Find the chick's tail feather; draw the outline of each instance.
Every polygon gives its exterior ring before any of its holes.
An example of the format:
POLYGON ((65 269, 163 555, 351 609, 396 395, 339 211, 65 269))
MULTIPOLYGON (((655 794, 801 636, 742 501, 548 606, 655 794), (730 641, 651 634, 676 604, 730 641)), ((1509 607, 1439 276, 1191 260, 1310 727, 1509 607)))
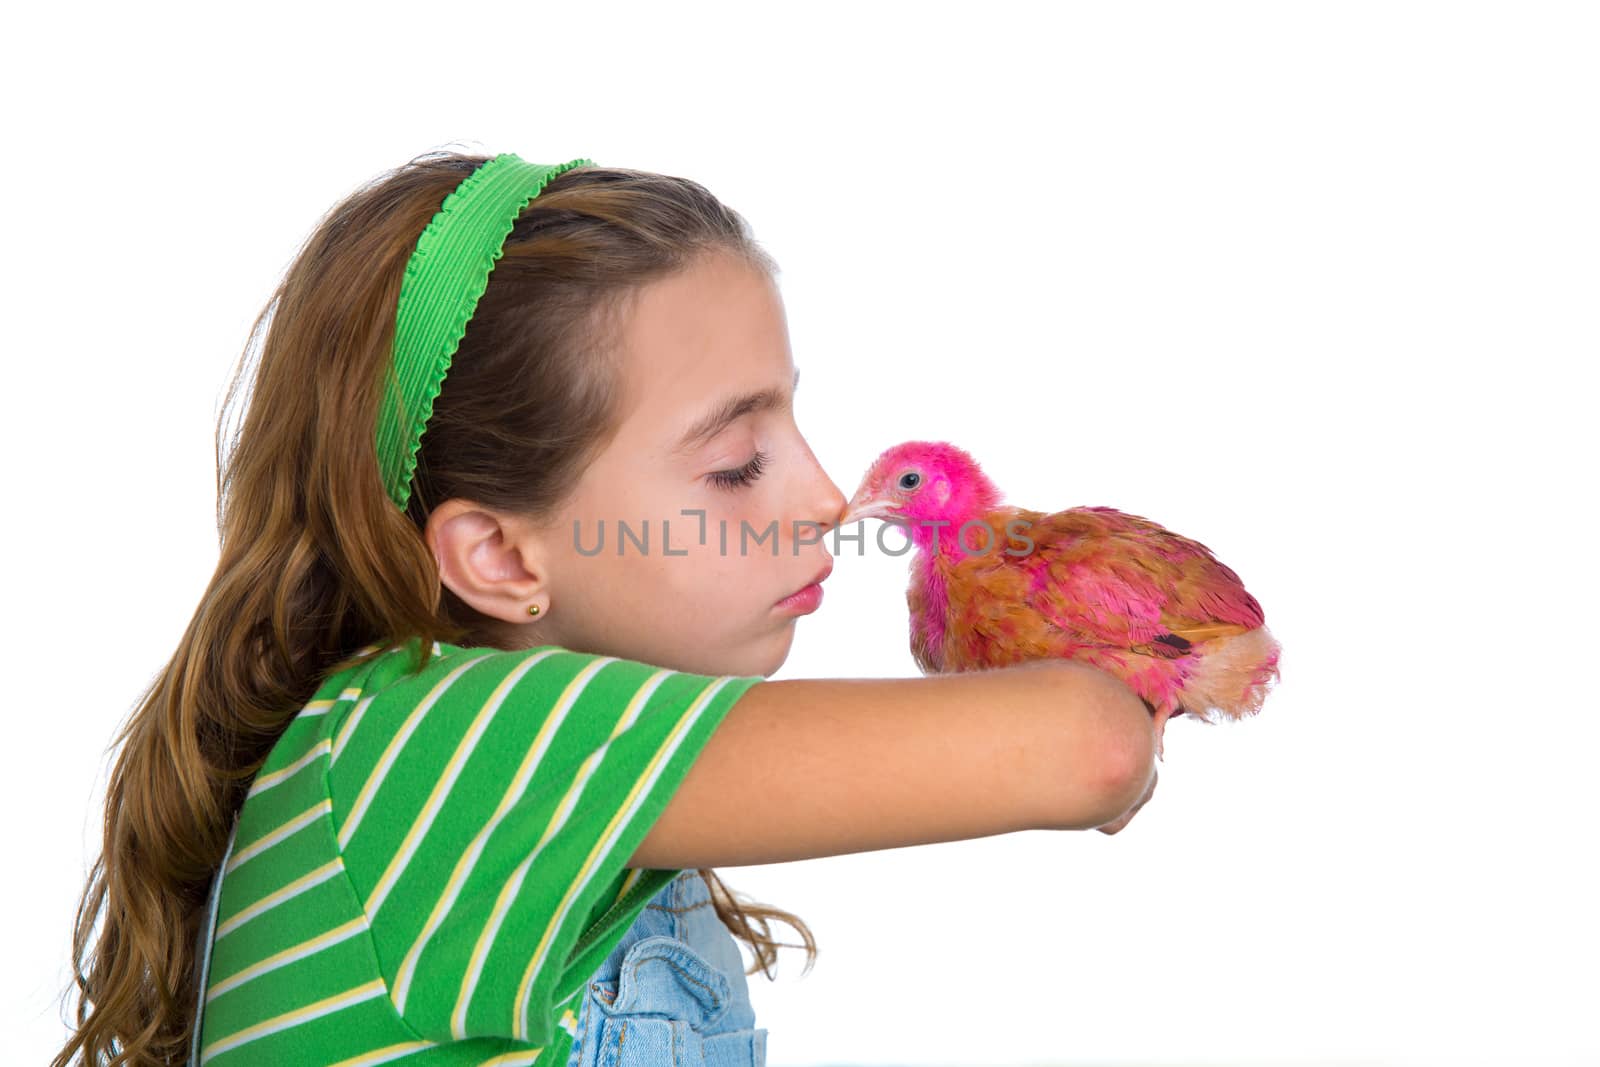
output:
POLYGON ((1280 679, 1279 669, 1280 643, 1263 626, 1236 634, 1211 638, 1198 645, 1199 663, 1182 688, 1181 702, 1183 709, 1208 722, 1215 722, 1222 718, 1237 720, 1259 713, 1267 695, 1280 679))

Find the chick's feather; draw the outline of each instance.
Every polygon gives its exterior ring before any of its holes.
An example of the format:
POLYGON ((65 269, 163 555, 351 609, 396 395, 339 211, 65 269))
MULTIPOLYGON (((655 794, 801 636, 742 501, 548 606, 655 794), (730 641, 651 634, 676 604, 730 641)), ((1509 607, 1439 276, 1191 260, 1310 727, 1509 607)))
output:
MULTIPOLYGON (((983 552, 931 552, 917 562, 907 591, 913 656, 926 673, 993 668, 1044 657, 1078 658, 1118 675, 1153 707, 1209 719, 1216 714, 1236 718, 1256 712, 1276 675, 1278 645, 1265 630, 1262 607, 1233 570, 1215 558, 1206 546, 1142 517, 1098 505, 1048 513, 1017 507, 996 508, 978 517, 994 534, 990 546, 1004 545, 1017 555, 993 547, 983 552), (1008 531, 1024 536, 1006 541, 1008 531)), ((981 531, 969 530, 968 549, 982 545, 981 531)))

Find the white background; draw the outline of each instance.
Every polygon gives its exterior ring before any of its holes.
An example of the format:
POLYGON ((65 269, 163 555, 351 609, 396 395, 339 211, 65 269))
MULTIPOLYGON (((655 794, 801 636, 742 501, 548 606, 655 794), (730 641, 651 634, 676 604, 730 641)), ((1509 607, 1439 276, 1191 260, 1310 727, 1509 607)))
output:
MULTIPOLYGON (((1121 835, 1042 832, 721 872, 732 887, 803 915, 821 940, 818 967, 799 979, 799 951, 784 950, 780 981, 750 980, 773 1064, 1596 1063, 1598 914, 1592 765, 1597 709, 1594 378, 1600 323, 1600 21, 1592 4, 1342 3, 1084 5, 502 5, 63 6, 8 16, 4 54, 6 646, 10 651, 2 1061, 42 1063, 57 1045, 73 907, 98 836, 109 740, 186 625, 216 561, 213 438, 216 406, 253 316, 320 213, 375 173, 451 141, 546 162, 576 158, 693 176, 746 216, 778 262, 801 382, 797 413, 821 460, 847 494, 877 451, 904 438, 945 438, 974 451, 1013 502, 1043 509, 1112 504, 1201 540, 1245 579, 1284 646, 1283 680, 1259 718, 1229 727, 1174 721, 1155 799, 1121 835)), ((846 551, 780 676, 913 676, 903 598, 907 561, 876 554, 846 551)))

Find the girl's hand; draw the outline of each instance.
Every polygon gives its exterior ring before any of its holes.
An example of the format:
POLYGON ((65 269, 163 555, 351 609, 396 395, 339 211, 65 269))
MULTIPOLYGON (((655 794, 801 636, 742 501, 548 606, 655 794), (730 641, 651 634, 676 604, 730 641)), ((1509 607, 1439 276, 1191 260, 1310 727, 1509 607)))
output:
MULTIPOLYGON (((1153 768, 1151 780, 1148 788, 1141 799, 1119 818, 1096 829, 1109 835, 1117 833, 1129 823, 1137 812, 1147 803, 1153 794, 1157 783, 1158 771, 1153 768)), ((1164 710, 1156 710, 1152 708, 1152 720, 1155 742, 1155 752, 1158 759, 1162 759, 1164 727, 1172 712, 1164 710)))
POLYGON ((1153 794, 1158 777, 1158 772, 1152 768, 1152 774, 1149 786, 1142 798, 1119 818, 1111 822, 1095 828, 1100 832, 1110 835, 1118 832, 1128 824, 1139 810, 1146 804, 1153 794))

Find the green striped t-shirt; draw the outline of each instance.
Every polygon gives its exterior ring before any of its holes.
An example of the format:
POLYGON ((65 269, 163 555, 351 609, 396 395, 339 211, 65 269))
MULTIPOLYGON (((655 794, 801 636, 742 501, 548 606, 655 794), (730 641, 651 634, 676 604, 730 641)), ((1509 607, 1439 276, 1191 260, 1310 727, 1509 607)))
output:
POLYGON ((217 900, 199 1038, 201 1063, 221 1067, 256 1065, 565 1065, 584 985, 649 900, 681 871, 625 867, 724 715, 761 676, 706 676, 552 646, 510 651, 433 643, 428 663, 414 672, 419 638, 406 644, 362 649, 355 666, 328 676, 271 750, 242 805, 217 900))

